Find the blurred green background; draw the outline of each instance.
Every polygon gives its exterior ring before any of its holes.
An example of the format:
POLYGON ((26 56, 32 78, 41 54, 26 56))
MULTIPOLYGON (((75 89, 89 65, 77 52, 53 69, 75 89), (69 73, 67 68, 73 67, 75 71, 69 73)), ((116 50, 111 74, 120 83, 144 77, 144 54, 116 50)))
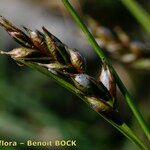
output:
MULTIPOLYGON (((77 141, 77 147, 67 147, 63 148, 51 147, 46 148, 40 147, 31 148, 23 146, 14 147, 0 147, 0 149, 16 150, 33 149, 65 149, 94 150, 116 150, 116 148, 120 150, 133 150, 137 148, 115 129, 101 118, 82 101, 54 82, 45 76, 33 70, 19 66, 9 58, 5 57, 0 57, 0 140, 24 142, 30 139, 41 141, 50 140, 66 140, 71 139, 77 141)), ((88 73, 94 76, 99 72, 100 64, 99 60, 91 48, 86 41, 85 37, 81 35, 80 31, 74 22, 67 13, 60 0, 28 0, 24 1, 20 0, 1 0, 0 7, 0 15, 4 16, 16 24, 26 26, 32 29, 40 29, 42 25, 46 26, 50 31, 70 47, 78 49, 86 58, 88 73)), ((116 26, 120 27, 130 35, 132 39, 137 39, 145 43, 150 47, 149 43, 150 41, 148 36, 138 24, 134 18, 122 4, 120 1, 100 0, 81 0, 79 1, 72 1, 74 5, 82 17, 90 16, 102 25, 108 27, 111 31, 116 26)), ((121 64, 113 60, 115 66, 121 77, 130 91, 134 96, 144 117, 150 125, 150 113, 149 109, 150 103, 150 70, 138 69, 139 68, 134 69, 125 64, 121 64)), ((134 130, 142 138, 147 142, 146 138, 141 131, 120 93, 118 93, 120 109, 125 120, 134 130)), ((8 51, 18 46, 7 34, 7 33, 0 28, 0 49, 8 51)), ((147 0, 139 0, 138 2, 150 13, 150 2, 147 0)))

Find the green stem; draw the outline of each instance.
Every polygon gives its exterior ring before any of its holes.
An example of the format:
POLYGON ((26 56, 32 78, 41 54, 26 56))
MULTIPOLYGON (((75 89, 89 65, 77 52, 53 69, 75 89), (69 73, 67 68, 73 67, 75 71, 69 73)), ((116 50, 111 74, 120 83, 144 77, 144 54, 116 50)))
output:
POLYGON ((134 144, 140 149, 144 150, 148 150, 148 146, 147 148, 144 143, 139 139, 131 129, 132 128, 128 128, 130 127, 125 123, 121 125, 117 125, 113 122, 109 120, 106 118, 105 119, 102 115, 102 117, 106 120, 117 129, 126 137, 134 144))
POLYGON ((138 3, 134 0, 121 0, 121 1, 125 6, 132 14, 143 27, 147 33, 148 32, 150 35, 150 16, 138 3))
POLYGON ((63 79, 61 78, 63 77, 59 77, 59 76, 52 73, 45 68, 33 63, 22 61, 24 60, 20 60, 18 59, 17 61, 23 64, 24 64, 29 67, 33 69, 35 69, 40 72, 51 78, 59 84, 61 85, 68 90, 73 93, 77 95, 77 94, 82 95, 82 92, 80 91, 71 84, 63 79))
POLYGON ((120 130, 121 133, 125 135, 128 139, 132 141, 132 143, 133 143, 139 147, 141 149, 143 149, 148 150, 149 148, 145 146, 145 144, 134 134, 136 133, 132 133, 134 132, 125 124, 121 125, 123 126, 117 126, 116 129, 117 127, 119 131, 120 130))
POLYGON ((120 90, 125 98, 125 99, 133 113, 137 120, 141 126, 141 127, 148 138, 150 141, 150 133, 149 128, 146 123, 142 115, 138 109, 132 97, 126 88, 116 72, 113 67, 109 61, 109 60, 105 55, 105 54, 98 44, 93 36, 90 32, 87 27, 83 22, 79 16, 71 5, 68 0, 62 0, 62 1, 67 9, 70 13, 76 22, 85 34, 89 42, 94 49, 95 51, 101 59, 103 61, 107 63, 110 67, 113 75, 120 90))
MULTIPOLYGON (((85 102, 87 103, 87 101, 81 91, 77 90, 73 85, 64 80, 60 78, 56 75, 52 74, 51 72, 44 68, 33 63, 27 62, 20 60, 17 61, 20 62, 31 68, 36 70, 42 73, 56 81, 56 82, 70 91, 76 95, 80 98, 85 102)), ((99 113, 98 114, 108 122, 111 124, 123 134, 135 144, 141 149, 144 150, 148 150, 148 149, 144 144, 133 132, 124 122, 122 125, 118 125, 112 121, 108 119, 99 113)))

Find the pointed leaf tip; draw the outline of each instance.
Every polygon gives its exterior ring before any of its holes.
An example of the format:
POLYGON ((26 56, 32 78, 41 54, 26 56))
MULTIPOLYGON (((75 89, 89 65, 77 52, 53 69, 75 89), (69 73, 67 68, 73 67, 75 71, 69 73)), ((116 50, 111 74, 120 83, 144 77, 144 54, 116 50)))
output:
POLYGON ((24 26, 21 27, 28 33, 32 32, 32 30, 24 26))
POLYGON ((44 32, 48 32, 48 30, 43 26, 42 25, 42 29, 44 32))
POLYGON ((6 19, 2 16, 0 16, 0 25, 3 27, 5 27, 6 21, 6 19))
POLYGON ((4 17, 2 16, 0 16, 0 26, 4 28, 6 29, 4 30, 17 30, 17 27, 15 26, 9 21, 4 17))

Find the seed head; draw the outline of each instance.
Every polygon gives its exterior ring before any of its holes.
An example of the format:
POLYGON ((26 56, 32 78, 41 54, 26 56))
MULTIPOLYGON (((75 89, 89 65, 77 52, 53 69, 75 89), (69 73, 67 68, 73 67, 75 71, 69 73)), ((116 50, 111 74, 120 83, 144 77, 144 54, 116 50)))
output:
POLYGON ((44 33, 37 30, 33 31, 25 27, 24 28, 28 34, 27 35, 22 31, 12 24, 9 21, 2 17, 0 17, 0 26, 4 27, 5 30, 19 43, 24 47, 20 48, 16 48, 9 52, 4 52, 0 51, 0 54, 5 54, 9 55, 18 62, 25 62, 27 61, 34 66, 35 64, 38 70, 38 68, 42 69, 46 68, 50 73, 54 79, 64 80, 72 84, 75 88, 75 92, 77 91, 84 97, 94 110, 102 114, 108 118, 116 122, 118 121, 118 116, 117 112, 113 110, 115 108, 111 104, 116 88, 114 84, 112 75, 107 66, 103 66, 101 74, 99 78, 100 82, 97 82, 94 78, 89 76, 90 75, 85 74, 85 61, 77 51, 69 48, 53 35, 44 27, 43 28, 44 33))

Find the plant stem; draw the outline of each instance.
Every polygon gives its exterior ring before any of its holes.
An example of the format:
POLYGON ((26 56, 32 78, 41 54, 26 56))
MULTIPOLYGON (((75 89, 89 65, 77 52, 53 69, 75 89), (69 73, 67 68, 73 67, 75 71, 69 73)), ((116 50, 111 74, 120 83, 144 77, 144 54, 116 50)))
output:
POLYGON ((77 13, 71 5, 68 0, 62 0, 62 1, 67 9, 70 13, 76 22, 85 34, 89 42, 94 49, 95 51, 101 59, 101 60, 109 65, 113 75, 120 90, 125 98, 126 101, 133 113, 140 125, 144 132, 150 141, 150 133, 149 128, 146 123, 142 115, 138 109, 132 97, 126 88, 121 80, 113 67, 103 51, 98 44, 93 36, 90 32, 87 27, 83 22, 77 13))
POLYGON ((130 127, 125 123, 121 125, 117 125, 113 122, 109 120, 106 118, 105 119, 102 115, 102 117, 106 120, 117 129, 126 137, 134 144, 138 147, 140 148, 138 149, 148 150, 148 146, 147 148, 144 143, 139 139, 131 129, 132 128, 128 128, 130 127))
POLYGON ((145 146, 146 145, 142 142, 141 141, 135 134, 136 133, 132 133, 134 132, 125 124, 121 125, 123 126, 118 126, 118 131, 119 129, 121 133, 122 132, 128 139, 132 141, 132 143, 133 143, 139 147, 140 149, 144 149, 148 150, 149 148, 145 146))
POLYGON ((150 15, 141 7, 139 3, 138 3, 134 0, 121 0, 121 1, 124 5, 132 14, 143 27, 147 33, 148 32, 150 35, 150 15))
MULTIPOLYGON (((36 70, 42 73, 56 81, 56 82, 70 91, 76 95, 80 98, 85 102, 87 103, 87 101, 84 96, 79 90, 77 92, 77 89, 71 84, 62 79, 61 79, 46 69, 33 63, 27 62, 20 60, 17 61, 20 62, 31 68, 36 70)), ((148 149, 144 144, 133 132, 124 122, 122 125, 118 125, 112 121, 108 119, 99 113, 98 113, 99 115, 112 125, 128 138, 130 140, 141 149, 144 150, 148 150, 148 149)))
POLYGON ((63 79, 59 77, 59 76, 52 73, 45 68, 44 68, 33 63, 22 61, 24 60, 18 60, 20 59, 16 60, 20 63, 24 64, 29 67, 33 69, 35 69, 40 72, 51 78, 59 84, 61 85, 68 90, 73 93, 77 95, 77 94, 82 95, 82 92, 80 91, 71 84, 63 79))

